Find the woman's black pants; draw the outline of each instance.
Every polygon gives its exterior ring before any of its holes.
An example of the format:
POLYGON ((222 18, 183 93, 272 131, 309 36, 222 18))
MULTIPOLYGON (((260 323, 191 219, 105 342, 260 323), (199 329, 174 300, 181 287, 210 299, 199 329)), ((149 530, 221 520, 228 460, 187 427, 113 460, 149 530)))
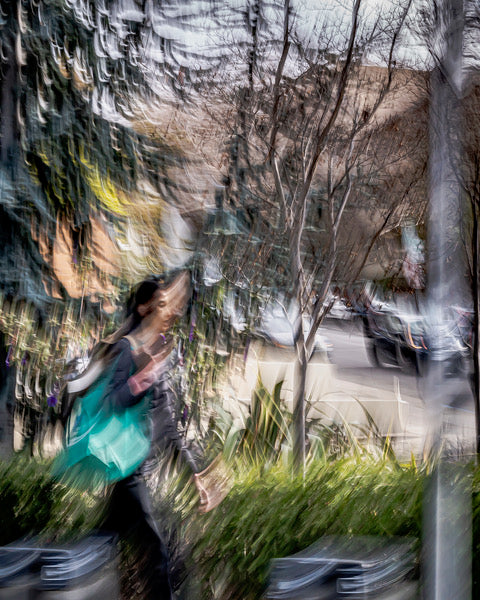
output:
POLYGON ((172 594, 168 568, 168 557, 167 552, 153 515, 153 508, 146 484, 142 475, 138 471, 128 477, 114 484, 110 501, 110 506, 108 514, 102 528, 109 531, 118 533, 121 538, 127 538, 137 545, 139 556, 145 557, 145 577, 147 581, 148 589, 146 598, 158 600, 172 600, 172 594))

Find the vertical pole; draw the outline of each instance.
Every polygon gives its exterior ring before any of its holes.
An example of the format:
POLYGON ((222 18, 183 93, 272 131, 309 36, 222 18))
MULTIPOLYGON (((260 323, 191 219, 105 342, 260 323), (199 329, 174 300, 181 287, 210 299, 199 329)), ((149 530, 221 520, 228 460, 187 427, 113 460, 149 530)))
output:
POLYGON ((460 220, 462 212, 461 163, 461 113, 463 37, 463 0, 436 0, 438 9, 434 39, 430 41, 435 51, 432 56, 436 61, 431 77, 430 122, 430 194, 428 232, 427 288, 429 356, 426 404, 427 420, 429 427, 428 443, 433 469, 425 490, 424 505, 423 552, 424 600, 471 600, 471 524, 472 520, 470 479, 459 448, 447 448, 444 423, 445 413, 452 400, 446 376, 445 368, 452 351, 451 335, 452 325, 448 309, 453 302, 462 300, 465 296, 464 260, 459 251, 460 220))
POLYGON ((480 308, 479 301, 478 279, 479 267, 479 232, 477 207, 477 203, 475 200, 472 204, 473 232, 473 246, 472 250, 473 260, 472 286, 473 306, 473 334, 472 338, 473 364, 473 375, 474 379, 473 384, 475 411, 476 449, 477 457, 477 461, 480 454, 480 358, 479 353, 480 347, 479 330, 480 326, 479 319, 479 312, 480 308))

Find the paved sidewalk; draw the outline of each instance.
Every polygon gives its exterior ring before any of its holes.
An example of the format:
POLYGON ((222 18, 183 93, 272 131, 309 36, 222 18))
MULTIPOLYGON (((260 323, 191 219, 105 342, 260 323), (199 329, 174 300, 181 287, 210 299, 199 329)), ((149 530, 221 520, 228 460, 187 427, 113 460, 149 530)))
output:
MULTIPOLYGON (((420 397, 402 393, 401 385, 399 379, 394 377, 391 391, 336 378, 334 382, 337 397, 347 397, 357 400, 368 409, 381 434, 386 434, 390 435, 395 450, 400 459, 409 459, 413 453, 416 459, 423 457, 427 437, 429 433, 429 426, 432 422, 432 418, 424 402, 420 397)), ((443 421, 444 441, 452 453, 470 453, 475 447, 475 426, 473 402, 471 398, 457 399, 453 406, 443 406, 443 421)))

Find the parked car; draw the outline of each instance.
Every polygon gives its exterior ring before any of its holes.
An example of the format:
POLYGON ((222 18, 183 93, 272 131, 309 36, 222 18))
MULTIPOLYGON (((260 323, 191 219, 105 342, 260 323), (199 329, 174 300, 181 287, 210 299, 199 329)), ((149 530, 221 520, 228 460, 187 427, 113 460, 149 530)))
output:
POLYGON ((329 294, 323 303, 324 307, 328 307, 329 309, 327 314, 327 318, 332 319, 340 320, 344 321, 353 319, 356 315, 354 308, 346 299, 337 294, 329 294))
POLYGON ((443 325, 441 330, 434 331, 428 328, 426 319, 421 314, 404 312, 392 305, 385 304, 381 307, 369 308, 363 320, 367 353, 371 362, 375 366, 390 365, 396 366, 409 373, 415 373, 421 376, 425 374, 429 355, 434 351, 436 359, 443 361, 447 376, 453 377, 463 373, 467 370, 470 356, 470 350, 459 331, 455 320, 449 321, 443 325))
MULTIPOLYGON (((256 336, 263 338, 266 342, 274 346, 282 348, 294 348, 295 343, 294 340, 295 334, 294 330, 295 324, 298 314, 298 309, 295 302, 290 302, 286 308, 281 301, 275 300, 270 300, 263 308, 261 312, 258 325, 255 330, 256 336)), ((331 362, 332 344, 324 335, 317 331, 315 334, 315 340, 310 359, 314 354, 323 353, 326 359, 331 362)), ((304 316, 302 320, 303 324, 303 331, 305 340, 310 332, 313 323, 309 317, 304 316)))

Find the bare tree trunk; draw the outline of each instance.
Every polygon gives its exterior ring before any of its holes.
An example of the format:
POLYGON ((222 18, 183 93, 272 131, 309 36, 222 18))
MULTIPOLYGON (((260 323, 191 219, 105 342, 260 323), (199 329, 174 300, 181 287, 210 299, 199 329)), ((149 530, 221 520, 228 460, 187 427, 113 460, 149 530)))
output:
POLYGON ((306 378, 308 362, 303 331, 301 311, 299 313, 296 325, 296 356, 293 383, 294 381, 293 408, 294 436, 293 456, 295 468, 299 471, 304 472, 306 453, 305 422, 305 398, 306 378))
MULTIPOLYGON (((285 132, 285 113, 295 105, 297 94, 291 92, 297 84, 283 75, 290 52, 296 47, 295 29, 292 25, 293 10, 290 0, 283 0, 283 34, 281 42, 281 54, 278 58, 273 82, 267 81, 259 106, 268 101, 269 127, 262 141, 268 150, 264 162, 271 169, 278 211, 277 234, 288 236, 289 263, 295 297, 298 303, 298 314, 294 329, 296 352, 294 402, 294 455, 297 466, 305 464, 305 389, 308 361, 315 343, 315 334, 326 313, 325 301, 336 269, 337 257, 338 231, 351 194, 353 164, 358 157, 353 156, 359 133, 373 117, 391 86, 394 71, 393 50, 412 0, 406 0, 399 19, 393 16, 396 30, 392 32, 388 64, 387 80, 378 92, 366 120, 357 119, 357 111, 352 111, 353 119, 347 135, 345 154, 342 158, 344 165, 344 176, 337 186, 330 185, 329 197, 330 241, 322 261, 321 283, 317 281, 318 302, 313 311, 311 328, 306 339, 303 329, 303 315, 311 313, 309 302, 311 287, 302 259, 302 246, 305 236, 305 220, 313 186, 322 154, 331 142, 336 126, 342 129, 343 113, 351 93, 351 85, 363 54, 358 47, 363 44, 358 32, 363 31, 361 16, 362 0, 353 0, 351 10, 351 19, 345 51, 324 79, 329 88, 329 93, 314 94, 307 120, 304 114, 297 124, 293 123, 290 132, 285 132)), ((254 62, 249 62, 249 88, 251 95, 246 98, 245 106, 252 105, 254 62)), ((317 63, 314 72, 327 74, 323 64, 317 63)), ((342 133, 342 149, 346 135, 342 133)), ((311 85, 320 84, 321 77, 311 85)), ((300 81, 300 92, 305 84, 300 81)), ((240 108, 240 121, 244 114, 240 108)))
POLYGON ((301 256, 301 238, 304 227, 306 207, 304 203, 296 212, 297 218, 289 237, 291 261, 291 270, 296 292, 295 296, 297 300, 298 308, 294 330, 295 338, 296 355, 294 375, 293 413, 294 435, 294 442, 293 455, 296 468, 304 470, 305 460, 305 392, 306 373, 308 362, 303 329, 303 298, 305 286, 305 280, 301 256))

